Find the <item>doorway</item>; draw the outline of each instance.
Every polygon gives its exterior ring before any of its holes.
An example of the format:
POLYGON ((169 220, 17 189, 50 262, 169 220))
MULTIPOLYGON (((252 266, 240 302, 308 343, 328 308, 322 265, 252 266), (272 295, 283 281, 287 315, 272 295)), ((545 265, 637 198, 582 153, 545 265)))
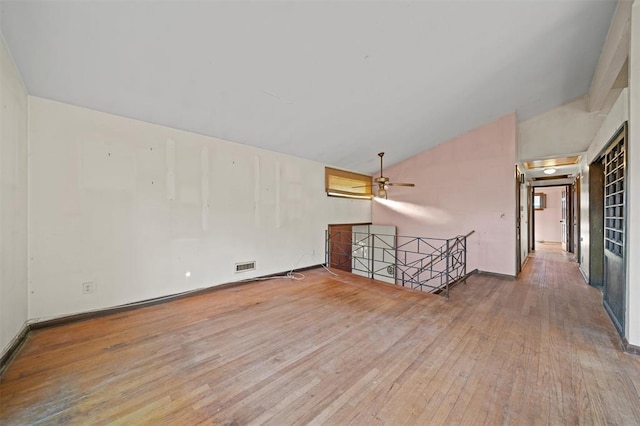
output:
POLYGON ((546 247, 554 247, 575 255, 577 260, 580 238, 579 231, 580 205, 580 188, 579 178, 571 184, 561 185, 536 186, 532 188, 529 194, 532 200, 530 210, 530 223, 531 249, 535 250, 536 244, 546 247))
POLYGON ((328 245, 327 249, 328 257, 327 262, 329 267, 339 269, 348 272, 352 272, 352 238, 353 226, 368 225, 368 223, 353 223, 351 224, 329 224, 328 227, 328 239, 327 237, 328 245))
POLYGON ((534 233, 534 240, 536 245, 552 245, 560 247, 564 250, 566 249, 566 186, 546 186, 544 187, 536 187, 533 195, 534 201, 533 205, 535 226, 534 233))

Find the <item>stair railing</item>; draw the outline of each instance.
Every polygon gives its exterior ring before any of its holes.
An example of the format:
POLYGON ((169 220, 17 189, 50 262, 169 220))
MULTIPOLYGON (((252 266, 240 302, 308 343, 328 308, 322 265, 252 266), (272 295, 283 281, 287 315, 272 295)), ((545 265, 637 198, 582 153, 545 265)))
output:
POLYGON ((466 277, 467 255, 467 240, 475 231, 448 239, 367 234, 361 232, 344 235, 345 231, 337 231, 331 234, 327 231, 325 241, 325 261, 327 266, 332 265, 338 267, 344 266, 355 273, 377 279, 392 280, 395 284, 433 293, 443 293, 448 299, 450 287, 466 277), (350 265, 341 265, 340 262, 350 262, 350 265))

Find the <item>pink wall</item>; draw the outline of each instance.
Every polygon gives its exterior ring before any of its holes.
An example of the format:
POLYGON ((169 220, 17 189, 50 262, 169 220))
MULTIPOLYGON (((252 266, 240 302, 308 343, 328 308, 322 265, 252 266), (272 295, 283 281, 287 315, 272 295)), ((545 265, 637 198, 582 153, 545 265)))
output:
POLYGON ((389 191, 389 200, 377 200, 373 203, 372 218, 374 224, 396 225, 400 236, 452 237, 476 230, 468 242, 468 271, 478 268, 483 271, 511 275, 515 275, 515 192, 514 171, 516 159, 516 115, 512 113, 414 156, 385 170, 385 175, 398 182, 412 182, 416 184, 415 188, 392 187, 389 191))
POLYGON ((536 188, 535 193, 542 193, 546 194, 546 207, 542 210, 535 210, 535 241, 557 242, 561 242, 562 238, 561 226, 562 214, 562 192, 566 189, 563 187, 547 187, 545 188, 536 188))

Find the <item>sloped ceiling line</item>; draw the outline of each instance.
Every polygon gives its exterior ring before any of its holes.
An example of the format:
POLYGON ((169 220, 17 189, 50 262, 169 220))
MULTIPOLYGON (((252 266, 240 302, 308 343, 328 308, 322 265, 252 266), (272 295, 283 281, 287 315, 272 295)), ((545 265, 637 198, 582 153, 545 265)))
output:
POLYGON ((522 120, 587 94, 616 4, 615 0, 584 1, 324 2, 75 2, 57 1, 1 2, 1 30, 30 94, 63 102, 315 160, 341 168, 363 172, 376 172, 376 152, 387 151, 390 165, 515 110, 522 120))

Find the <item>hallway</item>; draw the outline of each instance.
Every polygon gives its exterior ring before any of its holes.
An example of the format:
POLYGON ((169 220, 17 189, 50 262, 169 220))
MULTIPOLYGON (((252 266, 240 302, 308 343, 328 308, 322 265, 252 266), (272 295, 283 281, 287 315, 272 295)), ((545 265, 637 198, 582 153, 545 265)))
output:
POLYGON ((618 337, 603 309, 599 291, 586 285, 574 262, 561 249, 535 251, 517 282, 481 273, 452 289, 450 300, 337 271, 335 276, 322 269, 307 270, 302 281, 278 280, 249 283, 146 308, 33 332, 0 381, 0 424, 64 423, 69 424, 115 423, 122 424, 307 424, 589 424, 640 424, 640 358, 621 352, 618 337))
POLYGON ((512 355, 504 366, 507 377, 503 381, 511 384, 509 402, 521 391, 524 402, 517 418, 525 423, 570 424, 640 424, 640 357, 624 353, 621 348, 620 339, 602 305, 602 293, 585 283, 572 254, 565 251, 560 243, 536 243, 536 251, 532 253, 518 280, 512 285, 503 286, 500 296, 493 305, 494 312, 501 322, 504 350, 512 355))

